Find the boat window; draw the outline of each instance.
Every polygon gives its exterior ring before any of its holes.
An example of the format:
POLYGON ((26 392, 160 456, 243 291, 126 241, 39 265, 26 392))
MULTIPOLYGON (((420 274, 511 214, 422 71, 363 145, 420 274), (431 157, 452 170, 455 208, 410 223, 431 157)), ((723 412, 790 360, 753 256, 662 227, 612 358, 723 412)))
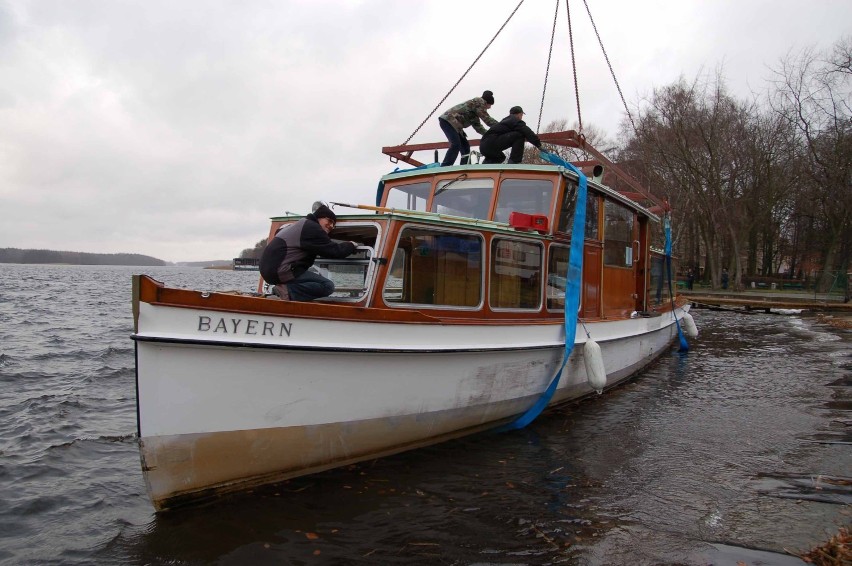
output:
POLYGON ((567 278, 570 249, 564 246, 551 245, 549 249, 548 269, 548 273, 546 289, 547 295, 547 308, 554 310, 564 310, 565 306, 565 296, 567 288, 567 278))
POLYGON ((554 183, 548 180, 514 179, 507 179, 501 182, 498 194, 496 210, 494 216, 494 220, 500 222, 508 222, 510 213, 515 212, 530 214, 539 214, 550 217, 551 206, 554 183))
POLYGON ((585 224, 585 238, 592 240, 599 240, 599 198, 597 194, 590 192, 587 195, 587 200, 585 224))
POLYGON ((443 214, 480 219, 488 219, 492 195, 494 190, 494 180, 489 178, 465 179, 460 178, 443 180, 438 182, 430 211, 443 214))
POLYGON ((609 266, 626 267, 633 266, 633 250, 632 245, 634 216, 633 211, 614 201, 606 200, 604 208, 605 217, 604 238, 604 264, 609 266))
POLYGON ((375 224, 354 223, 347 221, 340 221, 330 235, 335 241, 352 241, 359 245, 354 253, 342 259, 334 259, 317 257, 312 268, 330 280, 335 284, 335 291, 326 299, 337 300, 344 302, 356 302, 364 298, 371 287, 376 264, 372 259, 379 234, 379 227, 375 224))
POLYGON ((649 232, 651 240, 650 246, 661 250, 665 248, 665 234, 663 222, 649 222, 650 227, 649 232))
POLYGON ((476 234, 461 233, 440 231, 423 227, 407 227, 402 231, 392 258, 390 270, 383 291, 383 298, 387 304, 410 304, 475 308, 481 304, 482 290, 482 237, 476 234))
POLYGON ((565 233, 570 233, 573 223, 575 208, 577 189, 577 183, 566 179, 565 190, 559 212, 558 222, 556 230, 565 233))
POLYGON ((360 300, 367 294, 367 282, 371 273, 373 265, 372 261, 373 249, 367 246, 358 246, 354 253, 342 259, 317 258, 312 269, 333 282, 336 290, 327 298, 334 299, 360 300))
POLYGON ((537 243, 495 238, 492 242, 491 251, 490 294, 490 304, 492 308, 521 309, 539 309, 541 302, 541 278, 543 253, 541 244, 537 243))
POLYGON ((651 254, 651 261, 650 288, 653 300, 652 305, 660 305, 662 301, 664 286, 664 257, 656 254, 651 254))
POLYGON ((389 208, 394 208, 425 212, 431 188, 431 183, 425 182, 421 182, 393 187, 389 190, 385 206, 389 208))

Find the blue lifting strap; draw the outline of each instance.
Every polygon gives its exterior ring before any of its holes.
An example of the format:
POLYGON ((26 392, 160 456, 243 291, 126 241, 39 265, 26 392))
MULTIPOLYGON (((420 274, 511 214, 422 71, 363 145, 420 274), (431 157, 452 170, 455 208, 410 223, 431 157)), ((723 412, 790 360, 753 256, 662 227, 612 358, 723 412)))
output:
POLYGON ((546 389, 536 402, 524 413, 512 421, 495 429, 496 433, 523 428, 536 419, 549 403, 558 385, 564 368, 574 346, 582 281, 582 268, 586 210, 587 178, 580 170, 557 155, 540 150, 541 158, 570 170, 578 175, 579 183, 576 199, 572 232, 565 299, 565 313, 564 317, 565 333, 564 355, 558 371, 546 389))
POLYGON ((684 352, 688 352, 689 346, 678 320, 675 306, 672 279, 672 261, 671 254, 672 248, 671 225, 670 219, 667 213, 664 219, 665 245, 665 254, 668 283, 672 305, 672 314, 674 317, 679 337, 680 345, 679 351, 684 352))

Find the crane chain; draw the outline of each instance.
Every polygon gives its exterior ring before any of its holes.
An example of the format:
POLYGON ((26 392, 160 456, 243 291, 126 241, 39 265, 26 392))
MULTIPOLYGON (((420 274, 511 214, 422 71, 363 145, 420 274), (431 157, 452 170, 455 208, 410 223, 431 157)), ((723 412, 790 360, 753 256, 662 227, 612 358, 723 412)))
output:
POLYGON ((581 135, 583 131, 582 121, 580 99, 578 83, 578 78, 575 55, 572 29, 570 11, 570 0, 566 0, 566 10, 568 25, 569 37, 569 41, 573 73, 575 94, 577 106, 578 124, 578 131, 581 135))
POLYGON ((556 0, 556 6, 554 16, 552 31, 545 75, 538 122, 537 126, 536 133, 540 133, 540 129, 543 113, 543 109, 550 67, 555 34, 555 30, 556 26, 559 7, 559 0, 556 0))
POLYGON ((418 132, 440 107, 470 71, 513 17, 525 0, 521 0, 503 24, 498 30, 482 51, 458 80, 421 123, 405 141, 402 145, 406 145, 418 132))
POLYGON ((593 28, 599 43, 619 94, 634 131, 638 137, 638 131, 632 116, 627 105, 614 71, 607 54, 602 41, 595 24, 588 5, 587 0, 583 0, 585 7, 590 19, 593 28))

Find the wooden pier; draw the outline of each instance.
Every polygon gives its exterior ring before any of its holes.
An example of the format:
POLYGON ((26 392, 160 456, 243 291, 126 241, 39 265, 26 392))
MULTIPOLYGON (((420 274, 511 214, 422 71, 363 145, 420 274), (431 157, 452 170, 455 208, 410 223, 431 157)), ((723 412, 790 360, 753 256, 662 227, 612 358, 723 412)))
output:
POLYGON ((852 302, 843 303, 841 299, 827 300, 823 298, 808 298, 801 295, 793 295, 780 293, 774 294, 741 293, 737 294, 710 293, 699 291, 680 291, 679 294, 692 304, 692 308, 704 308, 720 310, 741 310, 749 312, 754 311, 770 313, 771 309, 782 310, 798 310, 816 312, 831 312, 841 314, 852 315, 852 302))

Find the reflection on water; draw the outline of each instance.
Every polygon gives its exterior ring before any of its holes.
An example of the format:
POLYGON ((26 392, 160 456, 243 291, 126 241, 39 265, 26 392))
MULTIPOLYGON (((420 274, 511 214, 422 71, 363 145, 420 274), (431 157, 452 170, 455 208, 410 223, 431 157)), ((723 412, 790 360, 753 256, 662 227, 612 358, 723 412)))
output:
MULTIPOLYGON (((129 275, 143 269, 33 266, 3 266, 0 272, 0 446, 0 563, 161 564, 730 564, 801 564, 782 549, 805 551, 849 523, 850 417, 850 333, 819 325, 811 318, 705 311, 692 312, 702 332, 685 355, 671 350, 634 382, 588 401, 549 411, 523 431, 481 435, 235 495, 206 506, 155 516, 145 494, 135 440, 133 350, 130 336, 129 275)), ((144 269, 172 285, 253 291, 258 274, 171 268, 144 269)))

